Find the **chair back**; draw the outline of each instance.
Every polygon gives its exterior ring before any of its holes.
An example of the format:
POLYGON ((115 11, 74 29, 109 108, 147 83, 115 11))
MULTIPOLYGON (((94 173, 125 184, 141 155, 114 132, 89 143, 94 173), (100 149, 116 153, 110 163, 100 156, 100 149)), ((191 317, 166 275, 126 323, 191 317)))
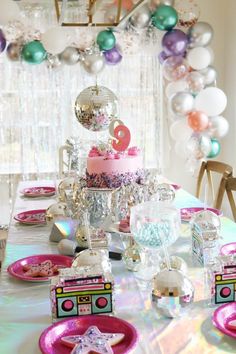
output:
POLYGON ((231 192, 236 191, 236 177, 228 177, 226 181, 226 191, 230 205, 231 209, 234 219, 235 222, 236 220, 236 206, 233 194, 233 193, 231 192))
POLYGON ((225 191, 226 181, 228 177, 232 176, 233 170, 233 168, 229 165, 222 162, 216 161, 203 161, 198 175, 197 184, 196 197, 200 197, 202 185, 203 178, 206 173, 208 186, 210 191, 213 202, 213 207, 219 209, 221 208, 223 198, 225 191), (221 177, 216 193, 215 193, 212 176, 212 172, 214 172, 219 175, 221 175, 221 177))

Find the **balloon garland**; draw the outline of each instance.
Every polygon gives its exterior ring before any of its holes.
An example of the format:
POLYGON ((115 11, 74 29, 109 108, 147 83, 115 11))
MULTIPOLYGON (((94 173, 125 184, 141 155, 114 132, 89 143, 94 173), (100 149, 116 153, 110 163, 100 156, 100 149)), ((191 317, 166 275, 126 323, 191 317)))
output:
MULTIPOLYGON (((226 107, 227 99, 223 91, 215 86, 217 74, 212 64, 213 56, 212 50, 208 46, 213 38, 213 28, 207 22, 198 22, 199 12, 193 0, 185 1, 188 7, 184 9, 182 0, 152 0, 147 4, 145 4, 119 24, 119 30, 130 30, 138 32, 142 30, 156 30, 165 31, 162 41, 162 50, 159 57, 166 86, 165 91, 167 97, 169 110, 173 118, 170 128, 170 134, 175 142, 175 150, 178 155, 187 159, 187 164, 190 170, 194 170, 202 158, 215 158, 220 153, 221 147, 219 140, 227 134, 229 127, 227 120, 221 116, 226 107)), ((53 68, 57 67, 64 63, 68 65, 73 65, 79 62, 89 74, 97 74, 103 70, 105 64, 116 65, 122 60, 122 55, 116 41, 116 33, 113 29, 108 28, 99 32, 93 46, 86 51, 69 45, 67 36, 61 26, 50 29, 34 40, 28 41, 20 40, 7 44, 4 32, 0 28, 0 53, 6 49, 7 57, 12 61, 22 60, 31 64, 39 64, 46 60, 49 66, 53 68)), ((19 9, 16 3, 11 0, 1 0, 0 9, 0 24, 5 25, 19 17, 19 9)), ((106 10, 105 17, 106 21, 113 21, 116 15, 117 8, 114 4, 106 10)), ((132 0, 123 2, 122 16, 126 16, 132 5, 132 0)))

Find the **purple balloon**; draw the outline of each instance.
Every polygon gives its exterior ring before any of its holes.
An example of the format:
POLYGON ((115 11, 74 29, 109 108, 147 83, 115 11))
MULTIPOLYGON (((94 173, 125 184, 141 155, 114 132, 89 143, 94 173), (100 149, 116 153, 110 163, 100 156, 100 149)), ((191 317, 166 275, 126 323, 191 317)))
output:
POLYGON ((0 28, 0 53, 3 52, 6 46, 6 40, 4 34, 0 28))
POLYGON ((107 64, 111 65, 115 65, 119 63, 122 59, 122 56, 116 47, 113 48, 109 50, 104 52, 104 56, 107 64))
POLYGON ((163 51, 159 53, 158 57, 160 64, 164 64, 163 63, 169 56, 163 51))
POLYGON ((183 54, 186 50, 188 43, 188 38, 186 34, 182 31, 178 29, 174 29, 174 30, 169 31, 163 36, 162 43, 163 49, 167 56, 175 55, 179 55, 183 54))

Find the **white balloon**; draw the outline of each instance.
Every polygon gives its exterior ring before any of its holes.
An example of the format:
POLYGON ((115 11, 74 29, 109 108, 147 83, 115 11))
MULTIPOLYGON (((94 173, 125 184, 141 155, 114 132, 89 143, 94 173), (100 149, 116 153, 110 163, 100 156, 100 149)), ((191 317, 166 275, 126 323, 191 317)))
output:
POLYGON ((222 116, 218 116, 216 117, 211 117, 209 121, 209 124, 208 133, 211 137, 220 139, 221 138, 222 138, 228 133, 229 129, 229 124, 227 120, 223 117, 222 116))
POLYGON ((177 141, 179 140, 183 142, 184 141, 188 141, 193 132, 192 130, 187 123, 187 120, 185 119, 180 119, 171 124, 170 129, 170 134, 172 138, 172 139, 177 141))
POLYGON ((20 12, 20 10, 17 3, 15 1, 9 0, 0 0, 0 24, 3 25, 7 24, 10 21, 15 20, 19 20, 20 12))
POLYGON ((167 86, 165 92, 167 97, 169 98, 178 92, 188 92, 188 82, 187 84, 186 80, 176 80, 178 81, 170 82, 167 86))
POLYGON ((187 60, 189 64, 193 69, 197 70, 201 70, 206 68, 210 65, 212 60, 212 56, 210 52, 207 48, 203 47, 197 47, 190 50, 189 51, 187 55, 187 60))
POLYGON ((205 112, 208 116, 217 116, 221 114, 225 109, 227 104, 227 98, 225 94, 221 89, 214 87, 208 87, 201 91, 197 96, 195 100, 195 106, 196 110, 205 112))
POLYGON ((67 32, 66 34, 66 30, 59 26, 57 27, 51 28, 43 34, 42 35, 41 41, 43 45, 47 52, 51 54, 58 54, 62 52, 68 45, 67 32))

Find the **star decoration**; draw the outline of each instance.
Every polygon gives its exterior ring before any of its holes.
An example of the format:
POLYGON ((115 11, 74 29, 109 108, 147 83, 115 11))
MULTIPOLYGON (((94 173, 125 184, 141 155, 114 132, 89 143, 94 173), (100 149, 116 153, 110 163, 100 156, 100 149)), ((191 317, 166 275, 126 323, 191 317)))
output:
POLYGON ((61 338, 62 343, 70 347, 74 347, 70 354, 87 354, 91 353, 104 354, 112 354, 113 352, 111 346, 116 344, 120 342, 124 338, 124 334, 120 333, 103 333, 95 326, 90 326, 83 335, 78 335, 66 336, 61 338))

